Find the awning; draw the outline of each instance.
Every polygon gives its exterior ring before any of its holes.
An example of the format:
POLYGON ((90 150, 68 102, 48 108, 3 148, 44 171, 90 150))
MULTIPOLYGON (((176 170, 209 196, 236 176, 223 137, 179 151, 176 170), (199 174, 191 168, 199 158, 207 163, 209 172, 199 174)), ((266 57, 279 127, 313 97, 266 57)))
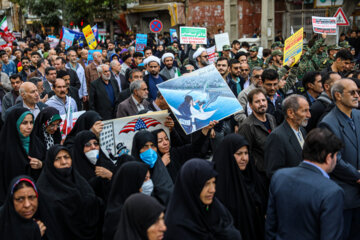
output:
POLYGON ((180 24, 185 24, 184 4, 182 3, 157 3, 153 4, 148 4, 138 5, 127 9, 127 12, 130 13, 153 12, 154 11, 168 10, 171 20, 171 26, 174 26, 180 24))

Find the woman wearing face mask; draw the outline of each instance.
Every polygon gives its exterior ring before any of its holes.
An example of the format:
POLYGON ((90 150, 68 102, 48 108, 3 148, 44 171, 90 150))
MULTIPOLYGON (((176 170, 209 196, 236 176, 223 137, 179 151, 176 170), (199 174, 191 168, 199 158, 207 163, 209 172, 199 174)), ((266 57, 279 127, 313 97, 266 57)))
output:
POLYGON ((122 209, 125 201, 131 194, 141 192, 147 195, 151 195, 153 188, 152 182, 150 178, 150 173, 146 164, 141 162, 134 161, 132 162, 128 162, 123 164, 113 177, 111 186, 111 190, 109 195, 107 207, 105 213, 105 217, 103 229, 103 240, 113 239, 119 222, 122 209))
POLYGON ((40 111, 35 121, 34 128, 34 132, 37 137, 46 145, 46 149, 48 149, 55 144, 60 144, 61 140, 60 123, 61 125, 62 120, 59 114, 58 110, 52 107, 48 107, 40 111))
POLYGON ((5 203, 0 209, 0 239, 17 239, 40 240, 44 235, 46 231, 46 227, 41 220, 34 220, 39 218, 37 213, 39 204, 38 199, 38 192, 34 182, 30 177, 22 175, 15 178, 11 181, 5 203))
POLYGON ((219 199, 229 210, 233 217, 235 227, 240 230, 244 240, 260 239, 264 239, 264 228, 265 216, 267 205, 267 190, 266 185, 262 183, 261 179, 252 161, 249 157, 248 144, 245 138, 238 134, 231 134, 226 136, 215 152, 213 158, 218 175, 217 180, 217 190, 216 195, 219 199))
POLYGON ((97 198, 92 188, 87 182, 72 166, 72 160, 70 152, 66 147, 59 145, 54 145, 48 151, 44 168, 37 182, 39 192, 44 208, 43 221, 47 228, 46 231, 48 239, 61 240, 67 239, 88 240, 93 240, 98 239, 97 234, 99 230, 100 208, 101 200, 97 198))
POLYGON ((121 213, 119 226, 118 224, 117 229, 114 240, 123 240, 127 239, 136 240, 159 240, 163 239, 164 233, 166 230, 166 226, 164 222, 164 207, 155 199, 151 197, 144 194, 136 193, 132 195, 125 201, 123 209, 121 213))
POLYGON ((97 112, 90 110, 91 111, 87 111, 78 118, 74 126, 70 132, 66 137, 65 141, 64 142, 64 146, 68 147, 70 149, 74 146, 75 142, 75 138, 77 134, 81 131, 85 130, 89 130, 91 131, 99 138, 101 132, 103 128, 102 118, 101 117, 97 112))
POLYGON ((85 178, 94 190, 97 196, 101 198, 106 202, 108 194, 110 190, 110 182, 113 175, 113 171, 115 171, 115 166, 112 161, 108 159, 103 153, 100 148, 98 139, 94 133, 85 129, 84 131, 79 132, 75 138, 75 143, 72 149, 73 163, 73 167, 79 172, 81 176, 85 178))
POLYGON ((231 214, 215 196, 216 188, 215 183, 217 174, 212 163, 202 159, 191 159, 184 164, 180 171, 175 184, 173 193, 166 211, 165 222, 168 229, 165 235, 165 239, 177 240, 181 240, 185 239, 190 240, 200 239, 215 240, 219 239, 226 240, 241 240, 241 234, 234 226, 231 214))
POLYGON ((207 138, 208 133, 218 122, 216 121, 212 121, 209 126, 202 129, 199 135, 193 143, 177 147, 172 147, 169 139, 166 133, 163 129, 159 129, 152 132, 156 138, 157 142, 156 146, 158 150, 158 152, 172 179, 174 183, 175 182, 177 174, 182 165, 188 160, 195 157, 198 157, 200 153, 202 147, 207 138))
POLYGON ((152 133, 146 130, 141 130, 135 134, 133 140, 132 151, 132 155, 136 160, 141 161, 148 165, 150 169, 150 173, 154 186, 153 196, 155 196, 161 203, 166 204, 171 194, 173 187, 173 183, 169 174, 163 162, 160 158, 157 153, 156 143, 156 139, 152 133))
POLYGON ((27 108, 14 108, 9 114, 6 120, 3 128, 0 134, 0 204, 5 200, 6 192, 11 180, 15 177, 24 174, 29 175, 36 179, 37 179, 41 171, 46 150, 41 141, 36 136, 33 131, 33 115, 27 108))

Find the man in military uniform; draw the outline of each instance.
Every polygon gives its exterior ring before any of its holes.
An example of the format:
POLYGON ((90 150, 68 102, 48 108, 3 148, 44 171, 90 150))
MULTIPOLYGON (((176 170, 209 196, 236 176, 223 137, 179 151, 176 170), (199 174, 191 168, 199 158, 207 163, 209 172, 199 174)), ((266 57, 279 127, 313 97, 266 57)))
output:
POLYGON ((321 63, 327 58, 327 55, 324 49, 326 45, 323 40, 318 45, 319 47, 314 50, 316 51, 314 55, 312 55, 312 61, 316 64, 317 68, 320 68, 321 63))
POLYGON ((350 51, 351 47, 351 46, 348 41, 343 41, 339 43, 339 47, 340 45, 341 49, 345 49, 349 51, 350 51))
POLYGON ((224 45, 222 51, 222 56, 225 57, 229 60, 231 59, 231 53, 230 51, 231 49, 229 45, 224 45))
POLYGON ((278 50, 273 50, 275 51, 272 51, 269 64, 270 66, 269 68, 273 69, 277 71, 282 67, 283 61, 283 55, 282 51, 278 50))
POLYGON ((335 56, 337 52, 341 49, 339 46, 335 45, 330 45, 327 50, 328 54, 327 58, 323 59, 325 60, 321 62, 320 66, 320 70, 322 70, 326 68, 330 65, 335 61, 335 56))
POLYGON ((250 51, 250 55, 248 59, 248 63, 250 67, 250 69, 251 69, 256 66, 258 67, 262 67, 263 63, 262 59, 261 59, 257 57, 258 53, 258 48, 257 46, 253 46, 248 50, 250 51))
POLYGON ((271 49, 274 50, 278 50, 282 51, 284 46, 280 41, 278 41, 274 42, 271 46, 271 49))

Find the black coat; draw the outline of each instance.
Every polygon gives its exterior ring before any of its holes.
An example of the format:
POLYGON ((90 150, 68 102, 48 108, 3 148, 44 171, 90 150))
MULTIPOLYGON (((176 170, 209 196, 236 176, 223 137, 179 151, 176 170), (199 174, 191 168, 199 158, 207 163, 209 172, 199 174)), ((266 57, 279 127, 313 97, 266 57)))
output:
POLYGON ((110 101, 102 79, 98 77, 98 79, 90 83, 89 100, 90 110, 93 110, 98 112, 103 119, 103 120, 107 120, 112 119, 115 117, 115 113, 117 108, 119 91, 118 85, 116 81, 117 80, 112 79, 111 78, 109 83, 112 85, 114 91, 115 101, 115 103, 113 107, 110 101))

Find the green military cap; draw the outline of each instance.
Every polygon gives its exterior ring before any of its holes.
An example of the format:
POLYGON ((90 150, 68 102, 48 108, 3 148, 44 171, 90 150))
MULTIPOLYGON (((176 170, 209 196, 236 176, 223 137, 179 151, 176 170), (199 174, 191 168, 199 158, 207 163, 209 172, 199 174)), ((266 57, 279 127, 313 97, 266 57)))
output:
POLYGON ((249 50, 249 51, 258 52, 258 47, 256 46, 252 46, 249 50))
POLYGON ((341 48, 337 45, 332 45, 328 47, 328 50, 340 50, 341 48))
POLYGON ((350 48, 351 46, 348 41, 343 41, 339 43, 339 46, 342 48, 350 48))
POLYGON ((272 50, 271 56, 283 56, 283 55, 282 51, 278 50, 274 50, 273 52, 272 50))
POLYGON ((231 48, 229 45, 223 45, 222 49, 223 48, 222 50, 224 51, 228 51, 232 49, 231 48))
POLYGON ((279 41, 275 41, 277 42, 274 42, 271 46, 272 49, 277 47, 281 47, 281 49, 284 45, 279 41))
POLYGON ((177 54, 179 53, 178 49, 174 47, 170 46, 169 47, 168 45, 167 50, 170 50, 177 54))

